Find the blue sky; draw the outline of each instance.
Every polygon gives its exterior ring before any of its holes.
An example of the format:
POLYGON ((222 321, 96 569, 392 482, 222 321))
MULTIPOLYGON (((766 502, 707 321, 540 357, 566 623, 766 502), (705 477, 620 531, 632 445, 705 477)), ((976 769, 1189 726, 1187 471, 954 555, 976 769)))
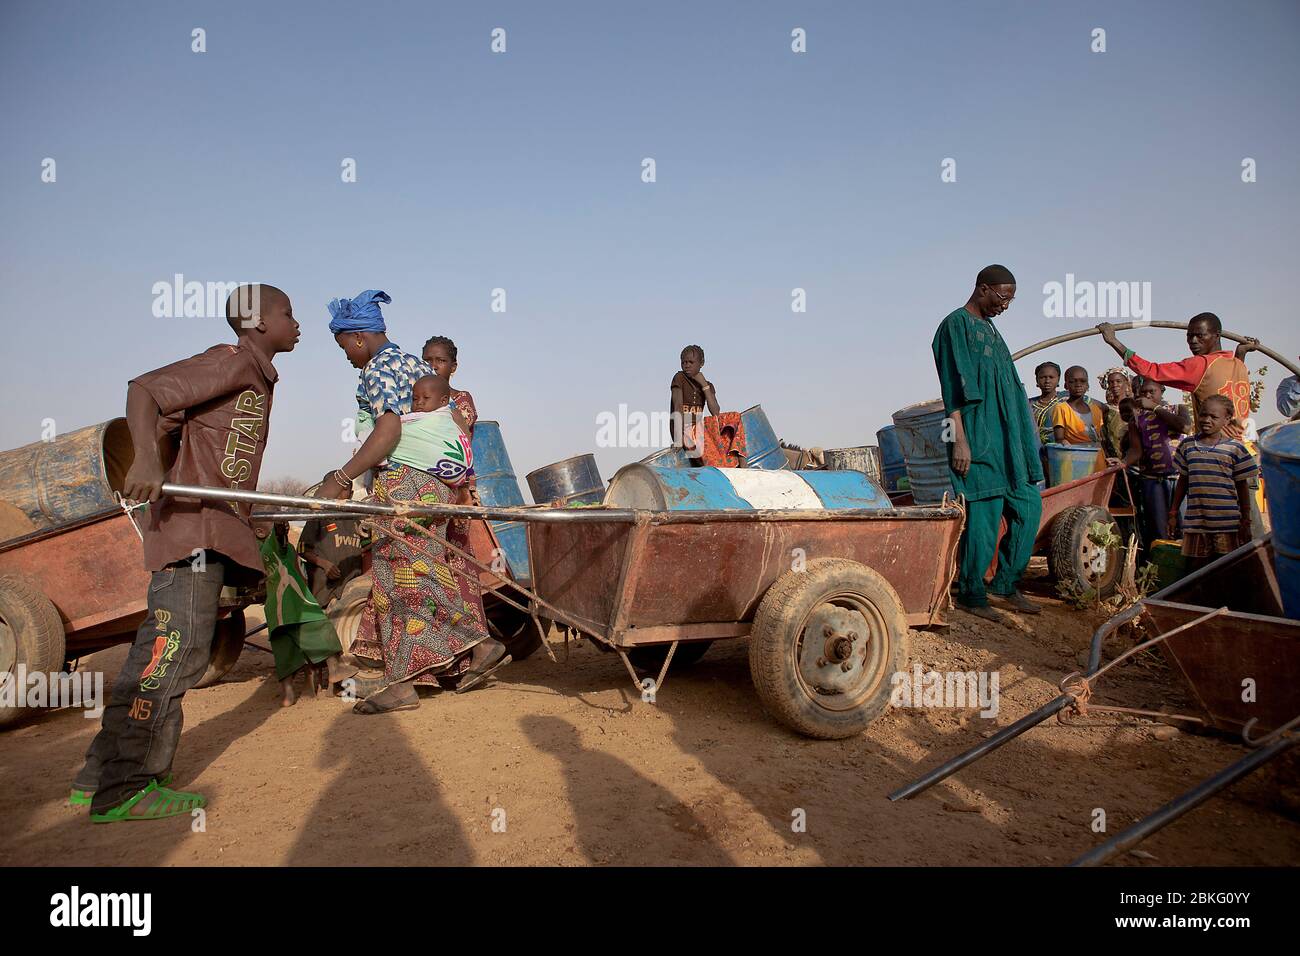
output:
MULTIPOLYGON (((1066 279, 1151 282, 1152 318, 1179 321, 1205 309, 1290 356, 1300 351, 1292 289, 1297 264, 1300 8, 1294 3, 599 3, 82 3, 5 1, 0 7, 0 222, 0 312, 10 336, 0 448, 37 440, 46 417, 64 431, 122 413, 127 378, 228 337, 217 321, 152 316, 154 282, 264 280, 288 291, 305 332, 297 351, 282 358, 263 477, 316 477, 345 460, 339 421, 352 414, 355 374, 327 333, 326 301, 373 287, 388 290, 390 337, 413 352, 433 333, 453 336, 462 353, 455 385, 473 391, 482 417, 500 420, 518 473, 595 448, 596 415, 609 410, 663 411, 682 345, 700 343, 724 408, 762 404, 782 438, 827 447, 869 443, 894 410, 939 394, 928 344, 940 319, 965 301, 978 268, 1001 261, 1019 276, 1018 302, 998 323, 1012 349, 1093 321, 1044 317, 1042 285, 1066 279), (790 312, 793 288, 806 289, 807 313, 790 312), (343 158, 357 160, 357 183, 340 181, 343 158), (506 29, 507 53, 490 52, 494 27, 506 29), (807 53, 791 52, 793 28, 807 30, 807 53), (657 182, 641 182, 642 158, 655 158, 657 182), (1257 182, 1241 182, 1243 157, 1257 161, 1257 182), (1106 53, 1090 52, 1092 29, 1106 30, 1106 53), (193 28, 206 30, 207 53, 191 52, 193 28), (940 163, 955 158, 957 181, 941 183, 940 163), (57 182, 40 181, 44 158, 56 159, 57 182), (507 292, 506 314, 489 310, 496 287, 507 292)), ((1143 355, 1173 359, 1186 353, 1178 333, 1145 330, 1127 338, 1143 355)), ((1115 359, 1095 338, 1045 356, 1098 371, 1115 359)), ((648 449, 602 449, 597 458, 606 477, 648 449)), ((1273 362, 1263 422, 1272 421, 1273 362)))

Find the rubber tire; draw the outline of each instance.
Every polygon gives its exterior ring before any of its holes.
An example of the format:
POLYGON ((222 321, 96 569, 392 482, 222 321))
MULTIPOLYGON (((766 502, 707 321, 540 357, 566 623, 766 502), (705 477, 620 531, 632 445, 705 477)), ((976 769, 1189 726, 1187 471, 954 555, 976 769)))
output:
MULTIPOLYGON (((1090 524, 1097 522, 1109 523, 1119 529, 1116 520, 1106 509, 1095 504, 1073 506, 1062 511, 1053 521, 1048 556, 1049 571, 1058 583, 1062 582, 1083 590, 1093 588, 1094 584, 1086 577, 1079 558, 1079 553, 1090 524)), ((1122 576, 1126 549, 1121 545, 1108 552, 1107 575, 1097 589, 1099 598, 1105 599, 1115 593, 1122 576)))
MULTIPOLYGON (((13 641, 14 665, 23 664, 28 672, 54 673, 62 670, 65 662, 66 640, 63 624, 58 612, 46 596, 30 582, 16 574, 0 575, 0 618, 8 627, 8 639, 13 641)), ((21 720, 27 713, 27 708, 16 707, 12 708, 0 707, 0 727, 11 725, 21 720)))
POLYGON ((246 633, 246 624, 243 609, 237 609, 228 616, 218 621, 215 628, 209 664, 201 679, 195 684, 195 688, 204 688, 217 683, 233 668, 243 650, 246 633))
MULTIPOLYGON (((671 644, 665 643, 630 648, 627 652, 629 660, 638 672, 657 678, 671 644)), ((698 662, 711 646, 712 641, 680 642, 672 660, 670 670, 679 667, 688 667, 698 662)))
POLYGON ((890 704, 893 674, 905 670, 909 654, 909 633, 905 612, 896 592, 884 577, 859 562, 843 559, 815 559, 801 572, 787 572, 772 585, 760 603, 752 624, 749 653, 751 678, 766 713, 800 734, 819 739, 842 739, 856 736, 883 714, 890 704), (796 629, 828 594, 847 589, 855 592, 879 613, 889 645, 883 658, 877 686, 856 710, 834 711, 820 708, 805 691, 798 678, 794 652, 799 635, 796 629))

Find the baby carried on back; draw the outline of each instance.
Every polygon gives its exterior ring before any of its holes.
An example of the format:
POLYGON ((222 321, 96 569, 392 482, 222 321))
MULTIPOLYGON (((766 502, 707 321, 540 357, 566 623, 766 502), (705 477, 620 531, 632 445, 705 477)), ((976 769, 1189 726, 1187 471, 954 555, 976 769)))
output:
POLYGON ((389 458, 393 464, 402 464, 428 472, 450 487, 460 487, 472 473, 473 460, 471 443, 454 408, 450 403, 450 383, 445 379, 430 375, 421 378, 413 385, 412 412, 401 416, 402 429, 400 439, 389 458))

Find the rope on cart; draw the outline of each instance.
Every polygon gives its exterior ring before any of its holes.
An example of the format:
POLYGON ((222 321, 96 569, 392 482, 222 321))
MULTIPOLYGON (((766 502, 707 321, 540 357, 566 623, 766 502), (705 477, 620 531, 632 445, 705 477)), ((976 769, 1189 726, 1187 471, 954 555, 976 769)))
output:
POLYGON ((148 502, 132 502, 122 496, 121 492, 114 491, 114 497, 119 506, 123 509, 138 537, 143 543, 143 534, 133 514, 134 511, 141 508, 147 507, 148 502))
MULTIPOLYGON (((420 534, 462 557, 477 568, 492 575, 501 583, 515 588, 543 606, 558 611, 517 582, 504 576, 478 560, 475 556, 415 521, 401 515, 390 518, 372 517, 365 522, 368 526, 389 536, 414 552, 434 561, 440 560, 419 544, 414 541, 411 533, 420 534)), ((552 662, 558 662, 543 630, 535 608, 526 607, 497 590, 497 598, 528 615, 539 633, 542 645, 552 662)), ((453 572, 478 585, 478 578, 452 567, 453 572)))
MULTIPOLYGON (((1103 674, 1127 659, 1179 633, 1229 611, 1229 607, 1223 606, 1198 617, 1171 630, 1138 644, 1116 657, 1090 676, 1076 670, 1062 678, 1058 685, 1063 693, 1073 698, 1068 711, 1086 717, 1090 710, 1099 712, 1108 711, 1191 721, 1204 724, 1202 718, 1106 705, 1090 705, 1095 683, 1103 674)), ((1069 724, 1062 711, 1057 714, 1058 722, 1069 724)))

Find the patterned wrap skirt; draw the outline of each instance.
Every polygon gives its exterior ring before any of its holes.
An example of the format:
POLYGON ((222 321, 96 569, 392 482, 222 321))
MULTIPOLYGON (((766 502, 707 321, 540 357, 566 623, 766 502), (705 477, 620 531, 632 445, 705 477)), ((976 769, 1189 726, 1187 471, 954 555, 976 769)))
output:
MULTIPOLYGON (((435 533, 430 538, 414 531, 408 539, 428 552, 428 556, 415 551, 406 541, 377 533, 372 556, 373 586, 369 604, 362 614, 352 652, 363 657, 383 660, 386 686, 420 677, 420 682, 433 682, 434 676, 460 673, 470 665, 466 652, 489 636, 477 574, 463 558, 445 547, 446 522, 420 518, 417 523, 435 533)), ((404 465, 379 472, 374 484, 375 501, 450 504, 455 493, 433 475, 404 465)))

